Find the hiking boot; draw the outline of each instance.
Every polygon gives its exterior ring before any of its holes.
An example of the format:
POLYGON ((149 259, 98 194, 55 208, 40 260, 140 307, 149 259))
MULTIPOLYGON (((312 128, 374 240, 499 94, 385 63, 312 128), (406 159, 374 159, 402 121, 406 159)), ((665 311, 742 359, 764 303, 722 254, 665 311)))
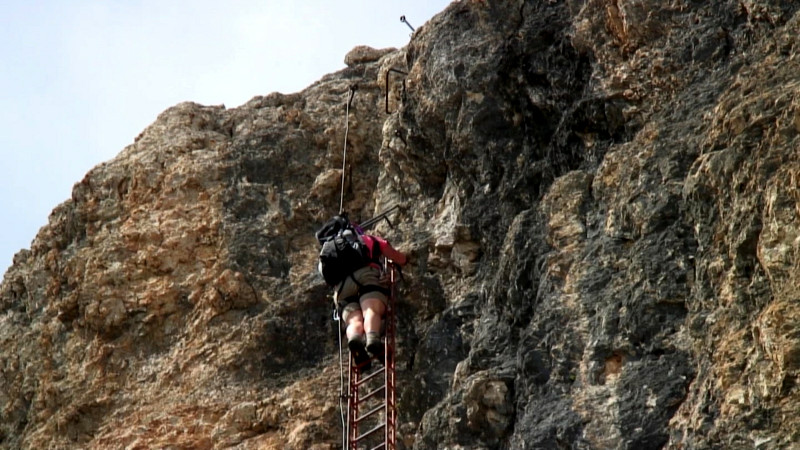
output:
POLYGON ((367 370, 371 367, 370 358, 364 343, 363 338, 355 338, 348 341, 348 347, 353 359, 355 365, 363 370, 367 370))
POLYGON ((366 349, 369 353, 371 355, 383 363, 384 357, 384 344, 381 339, 379 333, 372 332, 367 334, 367 342, 366 349))

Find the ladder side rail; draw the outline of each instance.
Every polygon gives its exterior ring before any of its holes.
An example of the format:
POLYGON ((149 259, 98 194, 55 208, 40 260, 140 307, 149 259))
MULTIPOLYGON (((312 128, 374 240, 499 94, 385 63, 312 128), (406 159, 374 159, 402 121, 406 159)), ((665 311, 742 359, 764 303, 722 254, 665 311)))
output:
POLYGON ((396 446, 396 406, 395 401, 396 397, 395 374, 396 346, 396 269, 394 265, 390 263, 390 293, 387 311, 387 331, 385 339, 385 370, 384 375, 386 389, 385 394, 385 419, 386 423, 385 434, 385 448, 388 450, 394 450, 396 446))
POLYGON ((351 355, 349 359, 349 377, 348 416, 347 420, 348 426, 347 435, 348 433, 348 449, 353 450, 357 450, 358 422, 354 419, 358 416, 359 394, 358 384, 359 378, 359 371, 355 364, 351 355))

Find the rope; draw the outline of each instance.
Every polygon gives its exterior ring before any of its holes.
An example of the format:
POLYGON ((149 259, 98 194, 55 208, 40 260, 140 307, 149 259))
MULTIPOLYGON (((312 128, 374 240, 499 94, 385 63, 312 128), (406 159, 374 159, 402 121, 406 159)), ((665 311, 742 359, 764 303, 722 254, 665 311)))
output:
POLYGON ((341 183, 340 201, 339 214, 341 215, 343 211, 343 202, 345 182, 346 165, 347 145, 347 139, 349 128, 349 112, 350 106, 354 97, 355 91, 357 89, 355 85, 351 85, 350 88, 350 93, 348 101, 346 105, 346 121, 344 138, 343 153, 342 178, 341 183))
POLYGON ((347 427, 343 402, 345 397, 344 390, 344 366, 342 352, 343 354, 342 343, 342 335, 340 317, 336 306, 334 306, 333 319, 336 323, 336 330, 338 338, 339 346, 340 383, 339 396, 339 404, 342 427, 342 440, 343 444, 341 448, 345 449, 347 445, 347 427))

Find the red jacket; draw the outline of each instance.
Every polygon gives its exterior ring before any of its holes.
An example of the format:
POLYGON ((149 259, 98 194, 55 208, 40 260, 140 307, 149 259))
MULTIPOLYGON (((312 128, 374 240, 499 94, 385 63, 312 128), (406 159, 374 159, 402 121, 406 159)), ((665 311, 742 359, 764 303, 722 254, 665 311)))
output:
POLYGON ((404 254, 393 248, 389 242, 382 238, 376 236, 364 234, 362 238, 370 250, 371 255, 375 255, 375 244, 379 245, 380 254, 400 265, 404 265, 406 262, 406 257, 404 254))

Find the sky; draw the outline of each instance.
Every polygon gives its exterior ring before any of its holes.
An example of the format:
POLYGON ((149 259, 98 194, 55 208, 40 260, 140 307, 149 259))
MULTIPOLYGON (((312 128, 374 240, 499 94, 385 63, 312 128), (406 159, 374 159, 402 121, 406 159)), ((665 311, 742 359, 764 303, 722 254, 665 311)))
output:
POLYGON ((235 108, 257 95, 298 92, 327 74, 344 68, 344 55, 356 45, 401 48, 409 42, 411 30, 399 19, 403 15, 416 29, 446 7, 450 0, 225 0, 9 0, 0 9, 0 208, 3 212, 0 237, 0 273, 4 273, 18 250, 28 248, 40 228, 46 224, 51 210, 71 196, 72 186, 95 166, 114 157, 165 109, 184 101, 235 108))

